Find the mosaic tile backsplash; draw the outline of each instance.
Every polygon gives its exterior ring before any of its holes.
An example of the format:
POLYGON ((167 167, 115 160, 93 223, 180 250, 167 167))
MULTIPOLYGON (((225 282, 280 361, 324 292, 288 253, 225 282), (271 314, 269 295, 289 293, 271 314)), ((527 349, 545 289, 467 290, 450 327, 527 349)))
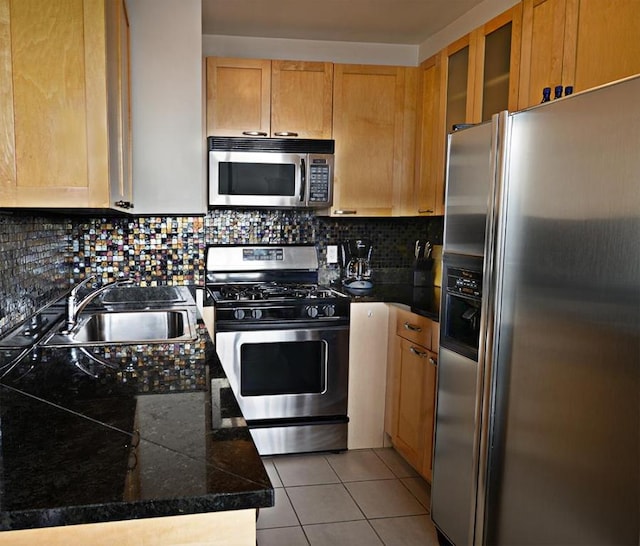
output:
POLYGON ((204 285, 205 248, 211 244, 315 244, 318 250, 321 282, 331 282, 340 276, 339 266, 326 264, 326 246, 352 238, 368 238, 373 243, 372 265, 374 273, 412 267, 414 242, 418 238, 431 240, 433 244, 442 244, 442 218, 355 218, 341 219, 318 217, 312 212, 300 210, 235 210, 216 209, 201 217, 134 217, 49 219, 32 216, 0 216, 0 247, 3 253, 0 268, 0 285, 3 297, 0 303, 0 335, 38 308, 63 294, 72 283, 95 274, 100 283, 110 282, 122 276, 134 278, 141 286, 193 284, 204 285))
POLYGON ((71 224, 69 220, 28 215, 0 215, 0 335, 43 306, 62 295, 68 288, 71 275, 70 259, 71 224))

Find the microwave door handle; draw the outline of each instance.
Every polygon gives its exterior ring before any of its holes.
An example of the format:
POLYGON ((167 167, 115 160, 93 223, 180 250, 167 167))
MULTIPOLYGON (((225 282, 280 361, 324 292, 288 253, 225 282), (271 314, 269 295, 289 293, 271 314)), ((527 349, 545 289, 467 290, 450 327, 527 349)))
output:
POLYGON ((306 163, 304 158, 301 158, 300 168, 301 170, 301 184, 299 200, 301 202, 303 202, 305 198, 306 188, 306 163))

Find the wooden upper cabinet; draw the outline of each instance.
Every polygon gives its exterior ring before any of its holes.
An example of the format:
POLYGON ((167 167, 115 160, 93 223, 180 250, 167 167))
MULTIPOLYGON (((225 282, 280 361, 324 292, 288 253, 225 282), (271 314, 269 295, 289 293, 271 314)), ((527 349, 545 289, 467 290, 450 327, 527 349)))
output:
POLYGON ((518 110, 541 103, 544 87, 551 87, 553 97, 553 88, 563 83, 563 67, 566 57, 571 60, 571 55, 565 52, 565 36, 567 32, 567 0, 523 0, 521 63, 520 80, 518 100, 518 110))
POLYGON ((414 207, 411 213, 421 215, 443 215, 444 193, 444 120, 441 114, 445 108, 442 102, 442 82, 441 57, 437 55, 426 60, 420 65, 419 78, 417 117, 416 150, 415 191, 414 207))
POLYGON ((131 112, 130 57, 130 37, 128 16, 124 0, 108 0, 106 5, 107 29, 107 52, 108 108, 110 135, 109 145, 110 199, 113 206, 117 203, 126 208, 131 201, 133 194, 131 112))
POLYGON ((228 136, 270 136, 271 68, 271 61, 263 60, 210 57, 207 60, 207 135, 228 136))
POLYGON ((520 55, 522 30, 522 4, 518 4, 485 24, 473 32, 472 47, 472 52, 475 56, 474 97, 472 120, 476 123, 490 120, 492 115, 506 109, 513 111, 517 109, 520 55))
POLYGON ((384 216, 402 215, 412 195, 414 163, 416 95, 418 68, 368 65, 345 65, 335 64, 334 69, 334 103, 333 134, 336 142, 333 215, 384 216))
POLYGON ((120 199, 131 200, 128 64, 128 24, 123 0, 90 1, 70 0, 43 3, 36 0, 0 1, 0 70, 4 84, 0 96, 0 133, 2 140, 2 162, 0 166, 0 207, 84 208, 118 208, 110 199, 110 188, 113 184, 124 191, 116 193, 120 199), (115 51, 107 47, 107 43, 115 45, 115 51), (114 70, 107 70, 113 62, 114 70))
POLYGON ((558 85, 574 87, 574 92, 581 91, 632 75, 640 73, 640 41, 637 36, 640 25, 640 3, 636 0, 523 0, 523 18, 520 90, 518 104, 520 109, 540 103, 544 86, 553 88, 558 85))
POLYGON ((568 0, 568 40, 570 48, 575 50, 575 67, 572 73, 567 74, 563 82, 564 86, 573 84, 576 92, 584 90, 626 77, 640 73, 640 2, 636 0, 568 0))
POLYGON ((209 57, 207 61, 207 134, 222 136, 250 136, 316 138, 329 139, 332 135, 332 108, 333 64, 321 62, 278 61, 209 57))
POLYGON ((468 34, 450 45, 442 52, 442 68, 444 72, 443 91, 445 108, 444 112, 445 126, 445 134, 451 131, 453 126, 457 124, 472 123, 473 119, 475 75, 475 35, 468 34))
POLYGON ((271 132, 272 136, 296 136, 302 138, 328 139, 332 138, 333 76, 333 64, 320 62, 284 61, 272 61, 271 132))

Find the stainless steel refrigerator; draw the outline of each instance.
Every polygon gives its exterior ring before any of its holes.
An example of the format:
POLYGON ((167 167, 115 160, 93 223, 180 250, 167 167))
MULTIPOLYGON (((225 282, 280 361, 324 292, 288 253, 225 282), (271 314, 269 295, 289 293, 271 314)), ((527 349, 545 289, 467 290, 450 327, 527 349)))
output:
POLYGON ((539 545, 640 545, 640 78, 633 78, 518 112, 495 115, 491 122, 455 132, 449 138, 440 343, 432 490, 432 516, 441 537, 455 544, 539 545))

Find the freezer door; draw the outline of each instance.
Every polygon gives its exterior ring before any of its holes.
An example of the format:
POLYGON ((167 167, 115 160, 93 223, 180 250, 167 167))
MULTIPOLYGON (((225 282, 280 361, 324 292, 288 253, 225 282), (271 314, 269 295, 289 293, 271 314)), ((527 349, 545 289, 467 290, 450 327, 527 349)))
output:
POLYGON ((504 229, 503 257, 498 269, 497 317, 493 386, 492 416, 483 543, 499 545, 607 545, 638 544, 640 503, 640 119, 640 78, 584 93, 513 115, 505 210, 502 225, 504 229))
POLYGON ((475 489, 474 446, 475 415, 478 365, 476 361, 461 355, 451 350, 441 347, 439 352, 436 427, 435 432, 433 476, 431 493, 432 507, 432 518, 437 527, 454 545, 461 546, 469 544, 472 512, 475 508, 473 494, 475 489))
POLYGON ((447 168, 447 183, 445 206, 445 225, 443 247, 443 252, 476 256, 484 256, 485 226, 493 171, 492 156, 492 135, 496 128, 490 122, 449 134, 447 168))

